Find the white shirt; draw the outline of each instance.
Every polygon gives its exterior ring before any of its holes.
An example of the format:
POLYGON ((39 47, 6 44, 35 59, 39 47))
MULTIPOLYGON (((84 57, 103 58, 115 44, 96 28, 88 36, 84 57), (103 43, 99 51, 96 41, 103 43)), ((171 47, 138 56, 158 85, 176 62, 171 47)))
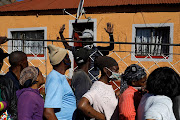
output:
POLYGON ((160 95, 156 95, 156 96, 152 94, 151 94, 148 93, 143 96, 139 105, 137 115, 138 113, 138 120, 154 119, 157 120, 176 120, 173 112, 172 106, 172 102, 170 98, 166 96, 160 95))
POLYGON ((93 108, 97 111, 104 114, 106 118, 106 120, 110 120, 112 115, 118 104, 118 100, 115 95, 115 93, 112 87, 112 85, 108 85, 100 81, 95 81, 92 86, 90 90, 85 94, 82 96, 88 99, 91 105, 93 105, 93 108))

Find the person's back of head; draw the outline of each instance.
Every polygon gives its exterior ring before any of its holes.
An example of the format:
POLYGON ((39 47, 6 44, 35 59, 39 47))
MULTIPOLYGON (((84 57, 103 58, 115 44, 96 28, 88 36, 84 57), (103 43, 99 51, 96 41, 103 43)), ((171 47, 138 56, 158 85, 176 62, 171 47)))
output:
POLYGON ((161 67, 156 69, 149 75, 149 76, 147 80, 147 91, 148 89, 149 93, 151 93, 155 95, 164 95, 172 98, 173 97, 174 97, 180 94, 180 77, 172 68, 166 67, 161 67))
POLYGON ((146 73, 143 67, 138 66, 140 65, 135 64, 131 64, 131 65, 127 67, 125 71, 122 75, 122 77, 123 81, 127 81, 127 84, 131 86, 137 87, 141 87, 145 86, 146 80, 146 73))
POLYGON ((74 58, 75 61, 79 68, 82 68, 80 67, 88 63, 90 66, 90 60, 89 55, 90 57, 90 51, 89 50, 84 48, 79 48, 81 49, 77 49, 77 50, 73 52, 74 58))
POLYGON ((23 69, 28 66, 27 56, 24 52, 20 51, 16 51, 12 52, 9 56, 9 62, 11 66, 12 69, 14 69, 18 66, 21 66, 22 68, 23 69))

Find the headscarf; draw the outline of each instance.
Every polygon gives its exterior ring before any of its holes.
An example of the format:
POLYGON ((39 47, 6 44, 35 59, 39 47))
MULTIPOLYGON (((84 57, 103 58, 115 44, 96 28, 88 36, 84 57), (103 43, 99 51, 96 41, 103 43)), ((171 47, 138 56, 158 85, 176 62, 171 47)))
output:
POLYGON ((129 81, 130 82, 134 80, 137 81, 141 79, 146 76, 146 73, 143 67, 140 67, 140 66, 136 64, 131 64, 133 65, 128 66, 125 71, 123 75, 122 73, 122 79, 125 81, 129 81))
POLYGON ((20 81, 19 79, 20 84, 24 87, 29 87, 34 84, 38 82, 36 81, 39 73, 39 69, 38 68, 33 66, 29 66, 29 67, 24 68, 21 73, 20 76, 20 81))

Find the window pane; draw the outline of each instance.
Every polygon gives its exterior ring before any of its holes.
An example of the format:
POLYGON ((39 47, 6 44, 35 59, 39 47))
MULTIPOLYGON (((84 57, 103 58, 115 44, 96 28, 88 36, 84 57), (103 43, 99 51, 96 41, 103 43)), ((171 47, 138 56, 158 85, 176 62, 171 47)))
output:
MULTIPOLYGON (((136 43, 149 43, 151 40, 151 30, 149 29, 137 29, 136 38, 136 43)), ((136 54, 139 55, 143 55, 141 56, 147 55, 148 52, 149 54, 149 45, 143 45, 137 44, 136 50, 136 54)))
MULTIPOLYGON (((16 41, 12 41, 13 49, 14 50, 22 51, 26 53, 27 54, 34 54, 38 55, 40 54, 44 54, 43 48, 44 46, 44 42, 42 41, 28 41, 14 40, 16 41)), ((20 31, 12 32, 12 34, 13 38, 20 39, 44 39, 44 32, 43 30, 39 30, 37 31, 20 31)))
MULTIPOLYGON (((156 43, 158 44, 165 43, 170 43, 169 40, 170 28, 168 27, 162 27, 158 28, 136 28, 136 35, 135 42, 138 43, 154 43, 152 44, 156 43)), ((136 56, 148 56, 146 55, 150 54, 154 56, 169 55, 169 45, 138 45, 138 44, 135 46, 135 50, 136 56)))

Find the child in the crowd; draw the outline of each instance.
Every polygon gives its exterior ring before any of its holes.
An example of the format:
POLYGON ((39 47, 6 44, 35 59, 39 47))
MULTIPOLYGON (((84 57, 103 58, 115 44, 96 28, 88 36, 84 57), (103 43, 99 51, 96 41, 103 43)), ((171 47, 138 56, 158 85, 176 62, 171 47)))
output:
POLYGON ((138 120, 176 120, 176 119, 173 112, 172 107, 173 106, 171 98, 173 98, 179 94, 180 78, 178 74, 172 69, 168 67, 161 67, 156 69, 148 76, 146 88, 147 89, 149 93, 146 93, 142 98, 138 108, 138 120))
POLYGON ((146 73, 143 68, 135 64, 131 64, 133 65, 128 66, 125 71, 123 75, 122 73, 122 79, 125 81, 127 81, 128 87, 122 94, 120 97, 119 102, 119 120, 135 120, 136 118, 136 111, 137 109, 142 96, 142 94, 139 90, 142 88, 140 87, 144 87, 146 83, 146 73))
POLYGON ((19 79, 21 86, 22 84, 23 89, 19 90, 16 92, 18 99, 17 108, 18 106, 18 120, 43 120, 43 116, 44 102, 42 97, 38 89, 41 85, 45 83, 44 79, 41 72, 38 68, 31 66, 29 67, 25 67, 27 68, 23 69, 20 75, 20 81, 19 79))

